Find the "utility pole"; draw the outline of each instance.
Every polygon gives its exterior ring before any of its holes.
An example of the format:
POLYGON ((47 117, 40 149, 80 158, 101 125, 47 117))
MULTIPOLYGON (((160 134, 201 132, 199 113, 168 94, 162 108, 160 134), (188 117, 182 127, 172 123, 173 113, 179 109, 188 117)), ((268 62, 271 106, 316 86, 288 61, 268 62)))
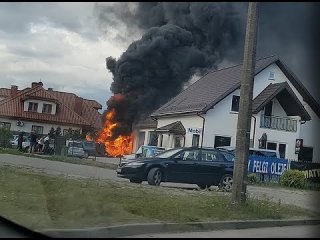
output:
POLYGON ((236 148, 233 177, 232 198, 233 203, 240 205, 246 201, 247 175, 247 165, 249 153, 250 135, 252 108, 253 82, 254 78, 256 57, 257 26, 257 8, 258 2, 250 2, 248 8, 246 32, 244 51, 244 56, 241 74, 240 101, 239 106, 236 141, 236 148))

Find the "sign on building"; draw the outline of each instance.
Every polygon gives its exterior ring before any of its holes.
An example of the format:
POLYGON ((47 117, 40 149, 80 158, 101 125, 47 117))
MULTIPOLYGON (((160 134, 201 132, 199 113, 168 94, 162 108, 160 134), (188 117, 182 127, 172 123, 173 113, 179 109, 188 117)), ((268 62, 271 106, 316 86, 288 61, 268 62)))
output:
POLYGON ((187 133, 190 134, 201 134, 202 130, 201 128, 187 128, 187 133))

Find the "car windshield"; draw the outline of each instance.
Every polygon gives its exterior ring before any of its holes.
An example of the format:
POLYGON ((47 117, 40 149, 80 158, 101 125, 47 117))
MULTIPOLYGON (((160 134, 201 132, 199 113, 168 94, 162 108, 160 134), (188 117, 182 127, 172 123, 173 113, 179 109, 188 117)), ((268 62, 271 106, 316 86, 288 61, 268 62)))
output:
POLYGON ((180 148, 176 148, 178 149, 173 149, 165 151, 157 155, 157 158, 169 158, 176 154, 177 153, 183 149, 180 148))
POLYGON ((83 146, 81 142, 70 142, 69 144, 69 148, 70 147, 82 148, 83 146))

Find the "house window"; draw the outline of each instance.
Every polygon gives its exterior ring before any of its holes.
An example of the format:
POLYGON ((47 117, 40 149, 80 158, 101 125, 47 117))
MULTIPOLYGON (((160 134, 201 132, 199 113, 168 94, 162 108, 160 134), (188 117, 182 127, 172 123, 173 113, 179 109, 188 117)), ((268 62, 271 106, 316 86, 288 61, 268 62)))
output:
POLYGON ((280 158, 285 158, 286 148, 286 144, 279 144, 279 152, 280 158))
POLYGON ((298 160, 305 162, 312 162, 313 154, 313 148, 311 147, 303 146, 300 150, 298 157, 298 160))
POLYGON ((275 73, 274 72, 270 72, 269 74, 269 78, 267 79, 271 80, 275 80, 275 73))
POLYGON ((199 145, 200 135, 198 134, 193 134, 192 143, 192 147, 198 147, 199 145))
POLYGON ((38 107, 38 103, 33 102, 29 102, 28 111, 31 112, 37 112, 38 107))
POLYGON ((10 130, 11 126, 11 123, 7 122, 0 122, 0 127, 10 130))
POLYGON ((52 110, 52 105, 50 104, 43 104, 42 114, 43 113, 51 114, 52 110))
POLYGON ((149 140, 148 145, 151 146, 157 146, 158 140, 158 134, 154 131, 149 131, 149 140))
POLYGON ((270 150, 277 150, 277 143, 267 142, 267 149, 270 150))
POLYGON ((145 132, 143 131, 141 132, 139 132, 138 139, 138 148, 143 145, 144 145, 145 136, 145 132))
POLYGON ((230 146, 231 144, 231 137, 217 136, 215 136, 214 148, 219 147, 226 146, 230 146))
POLYGON ((239 108, 240 96, 236 96, 234 95, 232 99, 232 106, 231 111, 236 112, 240 111, 239 110, 239 108))
POLYGON ((32 125, 32 131, 33 131, 37 134, 43 134, 43 126, 40 126, 32 125))

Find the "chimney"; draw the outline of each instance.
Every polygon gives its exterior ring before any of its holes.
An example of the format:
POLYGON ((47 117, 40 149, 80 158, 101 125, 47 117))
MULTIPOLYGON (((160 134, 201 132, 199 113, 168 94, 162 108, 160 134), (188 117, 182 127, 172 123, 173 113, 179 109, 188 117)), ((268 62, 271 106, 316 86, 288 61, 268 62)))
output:
POLYGON ((43 84, 40 80, 40 82, 32 82, 31 87, 33 88, 39 86, 43 86, 43 84))
POLYGON ((10 97, 15 97, 17 95, 18 91, 18 86, 14 85, 11 85, 10 93, 10 97))
POLYGON ((77 96, 75 100, 74 111, 81 116, 82 112, 82 106, 83 100, 82 98, 77 96))
POLYGON ((48 91, 53 91, 53 88, 48 88, 48 91))

